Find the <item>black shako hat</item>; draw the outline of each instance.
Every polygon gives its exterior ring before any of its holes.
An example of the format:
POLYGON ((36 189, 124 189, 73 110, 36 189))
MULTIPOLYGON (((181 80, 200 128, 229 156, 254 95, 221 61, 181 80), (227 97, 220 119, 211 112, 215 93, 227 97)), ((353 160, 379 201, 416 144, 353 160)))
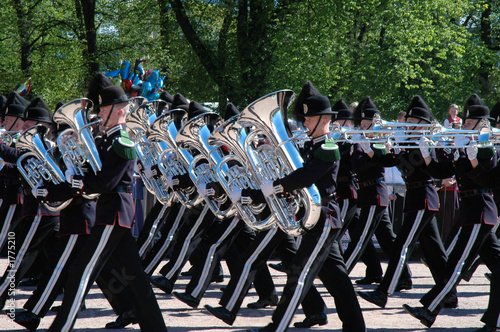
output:
POLYGON ((121 87, 113 85, 114 86, 110 86, 106 87, 101 91, 100 96, 100 101, 99 106, 101 107, 118 104, 128 102, 129 98, 127 96, 125 92, 121 87))
POLYGON ((12 92, 8 95, 6 103, 5 116, 14 116, 20 118, 24 118, 26 108, 29 104, 30 103, 16 92, 12 92))
POLYGON ((434 117, 432 113, 429 108, 424 101, 420 96, 416 95, 412 100, 408 109, 406 113, 406 119, 410 117, 419 119, 427 122, 430 123, 434 120, 434 117))
POLYGON ((321 95, 318 89, 308 80, 303 86, 301 90, 294 103, 292 110, 292 118, 299 122, 304 122, 304 106, 306 99, 312 96, 321 95))
POLYGON ((303 115, 304 117, 324 115, 333 115, 334 113, 331 108, 330 100, 325 96, 319 95, 311 96, 306 99, 303 108, 303 115))
POLYGON ((159 99, 164 101, 170 104, 174 103, 173 102, 173 97, 170 93, 165 90, 163 91, 162 91, 159 97, 159 99))
POLYGON ((188 111, 188 120, 190 120, 195 117, 197 116, 208 112, 208 110, 200 104, 195 101, 191 101, 189 104, 188 111))
POLYGON ((176 93, 173 98, 172 105, 171 109, 182 109, 186 111, 188 111, 190 102, 189 101, 189 100, 179 93, 176 93))
POLYGON ((346 120, 353 120, 354 118, 353 112, 349 109, 343 98, 340 98, 340 99, 336 101, 334 105, 332 107, 332 111, 338 113, 334 115, 333 114, 332 119, 333 121, 346 120))
POLYGON ((500 101, 498 101, 492 108, 490 112, 490 117, 494 119, 490 121, 494 122, 492 124, 492 125, 496 125, 496 124, 500 123, 500 101))
POLYGON ((491 120, 489 109, 477 94, 474 94, 469 97, 465 103, 464 110, 464 119, 480 119, 485 118, 491 120))
POLYGON ((24 121, 31 120, 41 122, 51 123, 52 121, 48 107, 41 97, 37 97, 26 107, 24 121))
POLYGON ((234 116, 240 114, 239 110, 233 105, 235 104, 229 103, 228 103, 226 107, 226 109, 224 115, 224 121, 229 119, 234 116))
POLYGON ((356 119, 360 121, 363 120, 372 120, 375 114, 379 114, 380 116, 380 112, 377 108, 374 103, 369 96, 368 96, 363 99, 360 102, 356 108, 354 112, 355 116, 356 119))

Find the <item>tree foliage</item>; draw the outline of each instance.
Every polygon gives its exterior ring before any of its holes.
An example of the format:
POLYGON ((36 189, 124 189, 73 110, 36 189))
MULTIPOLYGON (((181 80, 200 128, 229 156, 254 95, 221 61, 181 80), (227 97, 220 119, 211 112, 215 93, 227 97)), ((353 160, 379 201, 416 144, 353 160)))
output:
POLYGON ((41 95, 52 107, 59 100, 66 101, 83 96, 89 77, 98 71, 105 73, 119 68, 122 61, 146 60, 145 68, 160 70, 160 74, 166 77, 164 87, 173 94, 179 92, 191 99, 199 101, 218 101, 222 108, 228 100, 242 108, 255 99, 274 90, 290 88, 298 92, 305 81, 310 80, 333 101, 341 97, 351 103, 369 94, 382 111, 384 118, 393 118, 397 112, 405 109, 414 95, 420 94, 438 117, 444 118, 448 104, 461 104, 472 93, 478 93, 491 106, 498 101, 500 35, 499 12, 500 2, 479 0, 433 0, 427 1, 405 0, 334 0, 202 0, 5 0, 0 9, 0 70, 4 74, 0 86, 0 93, 6 94, 29 76, 33 81, 32 96, 41 95))

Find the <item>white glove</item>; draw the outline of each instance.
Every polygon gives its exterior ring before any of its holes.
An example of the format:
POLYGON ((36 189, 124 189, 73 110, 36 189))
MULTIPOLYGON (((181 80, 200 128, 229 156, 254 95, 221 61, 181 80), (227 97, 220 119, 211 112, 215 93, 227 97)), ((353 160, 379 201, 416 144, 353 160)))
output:
POLYGON ((368 142, 364 142, 360 143, 360 146, 363 151, 365 154, 369 154, 374 151, 370 148, 370 143, 368 142))
POLYGON ((454 139, 454 145, 457 147, 462 147, 467 146, 470 140, 469 138, 461 135, 456 135, 454 139))
POLYGON ((49 191, 45 188, 40 188, 43 184, 44 183, 40 180, 37 184, 32 190, 32 194, 35 198, 38 197, 43 197, 47 196, 48 192, 49 191))
POLYGON ((179 184, 179 179, 173 179, 173 177, 172 176, 168 176, 167 178, 166 176, 167 184, 170 188, 173 188, 174 186, 179 184))
POLYGON ((273 180, 264 180, 261 184, 261 190, 264 196, 267 197, 275 193, 273 184, 273 180))
POLYGON ((73 177, 75 174, 71 168, 68 168, 65 172, 65 177, 67 182, 71 184, 73 179, 73 177))
POLYGON ((359 141, 363 139, 363 136, 360 134, 353 134, 352 136, 352 140, 355 141, 359 141))
POLYGON ((470 142, 466 149, 467 155, 469 160, 472 160, 477 158, 478 150, 477 142, 473 141, 471 142, 470 142))
POLYGON ((151 168, 151 166, 145 166, 144 171, 144 175, 149 179, 150 179, 158 174, 157 173, 156 170, 151 168))
POLYGON ((421 137, 419 144, 419 148, 423 158, 425 158, 430 157, 430 153, 429 146, 430 141, 429 139, 425 137, 421 137))
POLYGON ((207 192, 206 185, 207 184, 203 183, 198 186, 197 187, 198 194, 203 197, 206 197, 207 196, 207 192))
POLYGON ((241 189, 236 187, 232 187, 231 189, 230 196, 231 201, 236 204, 237 203, 239 203, 241 197, 242 191, 241 189))

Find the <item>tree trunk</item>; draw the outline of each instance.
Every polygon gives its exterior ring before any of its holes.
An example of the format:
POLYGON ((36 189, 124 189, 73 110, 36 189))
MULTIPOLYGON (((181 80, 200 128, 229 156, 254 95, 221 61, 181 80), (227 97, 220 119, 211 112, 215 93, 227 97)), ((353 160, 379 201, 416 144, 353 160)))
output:
POLYGON ((88 76, 92 77, 99 72, 98 51, 97 41, 97 37, 95 25, 95 0, 81 0, 81 5, 85 27, 85 31, 87 48, 87 57, 85 61, 88 65, 88 76))

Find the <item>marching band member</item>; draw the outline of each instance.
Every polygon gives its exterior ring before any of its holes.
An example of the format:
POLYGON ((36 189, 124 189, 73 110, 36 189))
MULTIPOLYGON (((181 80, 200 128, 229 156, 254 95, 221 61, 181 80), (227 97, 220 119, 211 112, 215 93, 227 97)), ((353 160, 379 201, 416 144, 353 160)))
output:
MULTIPOLYGON (((351 163, 357 178, 358 198, 358 206, 360 209, 360 215, 356 226, 350 234, 352 240, 344 254, 346 266, 348 272, 352 271, 358 259, 362 254, 372 237, 373 233, 376 234, 379 244, 386 254, 390 255, 395 238, 387 211, 388 202, 388 192, 384 177, 384 168, 374 163, 368 155, 369 152, 374 151, 368 146, 357 143, 354 147, 351 154, 351 163)), ((375 114, 381 114, 369 96, 360 102, 355 112, 360 114, 361 123, 360 130, 369 130, 372 126, 372 121, 375 114)), ((411 289, 411 280, 407 265, 405 264, 398 289, 411 289)), ((382 153, 379 149, 375 149, 379 152, 382 153)))
MULTIPOLYGON (((357 292, 362 298, 381 307, 386 307, 387 297, 395 292, 403 268, 411 254, 418 238, 426 260, 436 283, 444 278, 447 257, 440 236, 435 216, 439 208, 439 199, 435 188, 433 179, 425 170, 425 163, 418 149, 404 149, 403 141, 402 151, 398 153, 389 153, 385 155, 375 154, 365 142, 363 148, 374 163, 387 167, 396 166, 400 169, 407 188, 404 211, 405 217, 402 226, 397 235, 383 280, 374 292, 357 292)), ((418 129, 420 123, 428 124, 433 121, 434 116, 420 96, 414 96, 406 114, 406 122, 415 123, 415 127, 408 127, 412 130, 418 129)), ((456 307, 456 295, 454 291, 447 303, 447 307, 456 307)))
MULTIPOLYGON (((427 139, 423 138, 420 144, 422 156, 427 167, 426 172, 437 178, 449 178, 455 173, 459 189, 461 216, 461 226, 458 240, 448 258, 445 277, 420 299, 424 307, 412 307, 407 304, 403 305, 404 309, 427 327, 431 327, 444 304, 447 294, 457 286, 465 272, 471 266, 478 253, 493 273, 494 277, 491 282, 491 289, 489 307, 482 319, 486 326, 480 331, 496 331, 499 320, 498 274, 500 270, 500 246, 492 230, 497 221, 497 211, 490 188, 492 185, 492 171, 495 176, 496 158, 491 148, 478 148, 475 142, 468 143, 468 139, 461 135, 457 135, 454 140, 458 150, 453 161, 437 162, 431 158, 427 139)), ((464 110, 464 130, 478 130, 477 126, 480 120, 484 118, 489 119, 489 110, 479 96, 473 94, 466 102, 464 110)))
POLYGON ((48 331, 70 331, 73 327, 81 304, 104 264, 110 259, 124 270, 130 278, 122 281, 133 301, 140 327, 144 331, 167 331, 161 312, 148 279, 141 266, 135 241, 130 232, 134 218, 130 185, 136 156, 134 148, 125 129, 125 121, 128 111, 128 99, 121 87, 111 86, 103 89, 100 94, 101 100, 98 116, 103 119, 102 127, 105 131, 103 136, 97 147, 102 164, 101 170, 95 175, 80 176, 67 174, 67 178, 76 194, 100 193, 96 206, 96 214, 95 225, 80 255, 72 265, 69 273, 62 305, 54 321, 48 331))
POLYGON ((328 133, 332 111, 328 98, 320 95, 309 97, 305 102, 304 111, 305 121, 304 125, 309 129, 308 135, 312 136, 312 141, 305 144, 303 154, 304 166, 284 177, 275 181, 265 181, 262 185, 262 191, 265 196, 290 193, 294 190, 316 184, 322 196, 322 212, 316 225, 303 235, 298 249, 287 270, 287 281, 277 307, 273 314, 272 323, 261 329, 247 331, 285 331, 288 327, 299 304, 304 298, 317 275, 335 300, 338 314, 343 323, 343 331, 362 331, 366 329, 363 317, 351 282, 347 274, 342 256, 340 252, 338 240, 342 226, 339 216, 338 206, 335 200, 336 180, 339 160, 338 149, 326 150, 322 148, 328 133))

